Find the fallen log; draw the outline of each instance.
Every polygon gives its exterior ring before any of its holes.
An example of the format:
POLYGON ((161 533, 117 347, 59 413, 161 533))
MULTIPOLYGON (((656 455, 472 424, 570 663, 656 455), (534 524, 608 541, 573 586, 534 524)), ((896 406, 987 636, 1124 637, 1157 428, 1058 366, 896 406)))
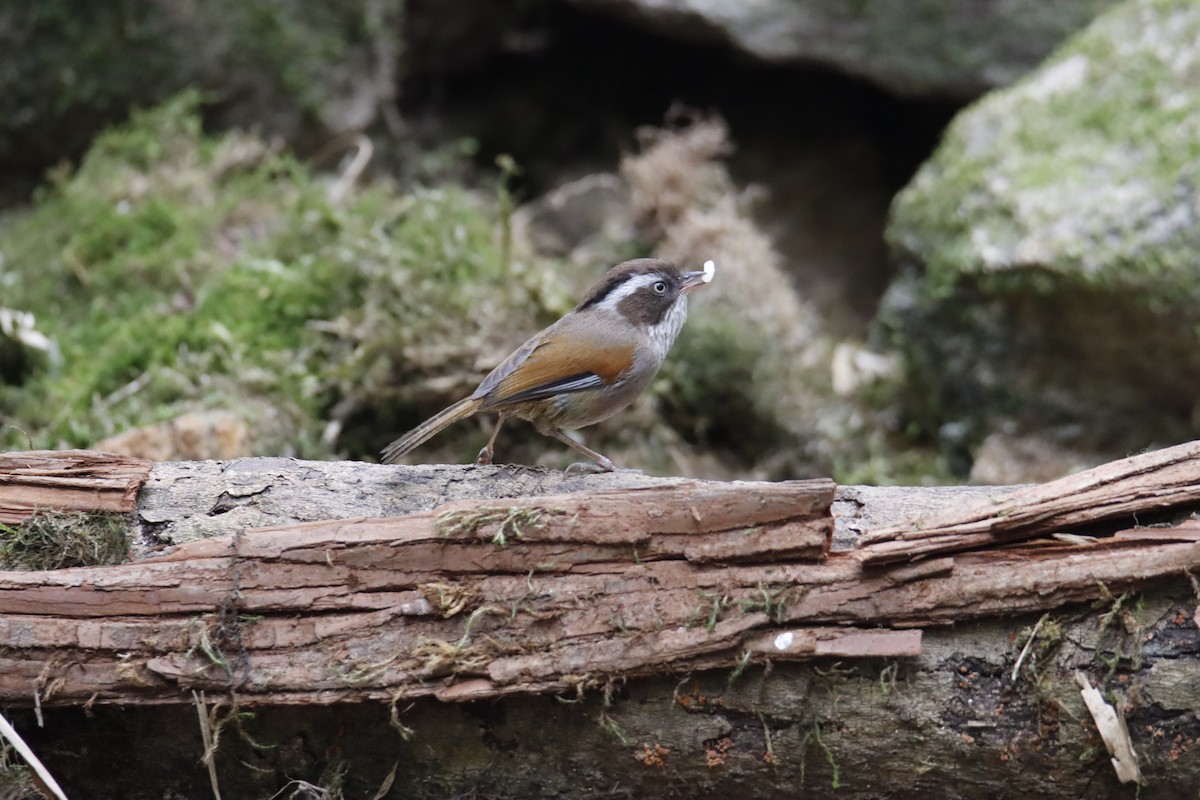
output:
POLYGON ((1013 490, 839 489, 826 482, 711 484, 628 475, 575 478, 523 468, 399 468, 254 459, 241 462, 155 465, 142 489, 134 521, 139 559, 120 566, 0 574, 0 699, 64 785, 87 785, 89 769, 105 771, 105 790, 136 798, 209 791, 192 704, 199 696, 219 745, 213 767, 228 795, 268 796, 297 774, 316 782, 324 770, 343 768, 346 796, 371 796, 388 777, 405 797, 442 797, 470 790, 497 797, 607 792, 624 798, 657 794, 848 797, 1070 793, 1095 797, 1124 796, 1073 677, 1082 670, 1123 712, 1147 793, 1185 791, 1200 773, 1194 699, 1200 689, 1200 646, 1191 573, 1200 567, 1200 524, 1183 519, 1168 527, 1091 529, 1097 540, 1040 538, 1042 531, 912 561, 875 560, 848 546, 858 530, 892 525, 916 506, 963 509, 965 496, 1012 514, 994 499, 1013 490), (127 777, 74 754, 101 751, 117 732, 140 766, 127 777), (350 507, 371 514, 336 521, 350 507), (840 547, 825 554, 831 529, 840 547))
POLYGON ((188 702, 184 689, 237 692, 242 705, 414 698, 470 699, 594 687, 622 678, 819 655, 892 657, 919 654, 919 637, 897 638, 877 628, 909 628, 1057 608, 1200 569, 1200 523, 1125 533, 1096 543, 976 552, 912 567, 863 572, 860 550, 826 555, 832 530, 832 483, 814 481, 767 485, 678 483, 672 486, 514 500, 461 502, 407 517, 317 522, 248 531, 180 546, 171 553, 124 566, 0 574, 0 679, 0 699, 19 702, 37 677, 57 683, 43 703, 188 702), (49 662, 72 665, 61 676, 44 670, 49 662), (763 647, 784 640, 822 645, 763 647))
MULTIPOLYGON (((236 690, 243 705, 437 696, 463 698, 597 686, 615 678, 726 664, 743 651, 741 633, 769 626, 776 599, 757 566, 777 561, 816 562, 826 556, 832 531, 832 482, 811 481, 769 485, 677 483, 666 487, 543 497, 509 502, 462 502, 408 517, 319 522, 250 531, 183 545, 166 555, 119 567, 0 573, 0 668, 0 699, 19 702, 37 676, 56 681, 54 693, 40 703, 191 702, 182 689, 236 690), (60 675, 43 669, 54 661, 72 666, 60 675), (480 678, 467 692, 451 683, 480 678)), ((913 638, 834 630, 808 635, 814 647, 786 647, 779 655, 840 654, 837 641, 845 636, 857 652, 878 641, 878 656, 913 654, 913 638)))

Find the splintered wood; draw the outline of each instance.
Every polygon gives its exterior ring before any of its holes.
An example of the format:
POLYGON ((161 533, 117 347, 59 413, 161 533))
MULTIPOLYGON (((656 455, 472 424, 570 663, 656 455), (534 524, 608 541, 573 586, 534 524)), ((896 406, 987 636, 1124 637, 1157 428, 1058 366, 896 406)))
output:
POLYGON ((1200 441, 1195 441, 1127 458, 1056 480, 1007 494, 1002 500, 867 534, 858 542, 864 564, 881 564, 911 560, 1017 541, 1097 522, 1124 518, 1200 502, 1200 441))
POLYGON ((1119 780, 1124 783, 1133 782, 1139 784, 1146 783, 1139 768, 1137 753, 1132 743, 1128 727, 1123 716, 1105 700, 1101 692, 1094 688, 1085 673, 1077 671, 1075 677, 1085 704, 1111 757, 1111 763, 1119 780))
POLYGON ((131 513, 136 506, 137 492, 148 476, 153 462, 146 460, 86 451, 33 451, 29 452, 0 452, 0 523, 15 524, 29 517, 38 509, 131 513))

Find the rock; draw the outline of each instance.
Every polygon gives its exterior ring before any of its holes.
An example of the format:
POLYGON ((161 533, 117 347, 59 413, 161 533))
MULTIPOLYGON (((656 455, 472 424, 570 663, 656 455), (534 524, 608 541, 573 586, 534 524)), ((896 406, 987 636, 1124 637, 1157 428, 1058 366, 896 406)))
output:
POLYGON ((228 411, 205 411, 185 414, 173 420, 132 430, 96 443, 92 449, 104 452, 150 459, 156 461, 184 461, 232 459, 253 455, 253 444, 249 429, 240 416, 228 411))
POLYGON ((817 0, 758 0, 749 3, 714 0, 574 0, 577 4, 626 17, 668 36, 681 39, 726 42, 758 59, 773 63, 817 62, 869 80, 900 94, 972 97, 994 87, 1009 84, 1034 66, 1068 35, 1087 24, 1097 13, 1113 4, 1114 0, 1060 0, 1051 4, 1037 0, 940 0, 922 3, 917 11, 908 3, 880 0, 834 4, 817 0))
POLYGON ((970 477, 973 483, 981 485, 1008 485, 1046 482, 1099 465, 1104 459, 1095 454, 1060 447, 1044 436, 997 431, 986 438, 975 452, 970 477))
POLYGON ((629 187, 616 174, 598 173, 585 176, 557 187, 536 200, 517 209, 512 219, 518 236, 524 238, 541 253, 558 257, 568 256, 596 240, 628 240, 634 236, 634 222, 630 205, 629 187))
POLYGON ((1200 274, 1195 270, 1200 234, 1200 6, 1186 0, 1135 0, 1106 13, 1023 82, 988 96, 954 120, 938 150, 896 200, 887 237, 901 272, 881 304, 881 330, 901 352, 907 367, 906 412, 915 427, 950 448, 972 448, 1009 416, 1024 430, 1054 430, 1058 441, 1111 455, 1191 438, 1200 422, 1200 274))

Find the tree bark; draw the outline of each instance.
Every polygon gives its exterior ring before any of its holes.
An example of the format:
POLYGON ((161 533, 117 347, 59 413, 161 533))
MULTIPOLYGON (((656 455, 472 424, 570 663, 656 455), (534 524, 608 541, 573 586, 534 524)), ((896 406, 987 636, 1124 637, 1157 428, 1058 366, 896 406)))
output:
POLYGON ((153 464, 148 460, 84 451, 0 453, 0 524, 13 524, 21 522, 39 509, 47 509, 127 513, 135 510, 139 490, 146 480, 153 464))
MULTIPOLYGON (((192 692, 205 691, 207 720, 219 736, 214 765, 226 796, 269 796, 293 777, 331 785, 339 768, 345 796, 372 796, 396 763, 393 792, 396 797, 572 795, 785 796, 841 797, 1125 796, 1074 677, 1079 670, 1124 714, 1147 797, 1189 796, 1198 776, 1200 654, 1193 573, 1200 568, 1200 524, 1185 519, 1194 495, 1181 492, 1169 527, 1135 528, 1126 505, 1097 540, 1041 538, 1046 528, 1024 528, 1020 537, 969 543, 879 559, 872 548, 906 539, 902 528, 851 549, 859 534, 952 510, 975 525, 988 515, 963 506, 998 507, 993 526, 1013 515, 1020 493, 1079 494, 1078 482, 1027 489, 837 489, 827 481, 715 484, 623 474, 578 477, 514 467, 389 467, 252 460, 154 465, 139 495, 135 523, 140 558, 121 566, 0 575, 0 698, 19 726, 65 787, 87 787, 79 796, 201 796, 210 790, 192 692), (139 769, 113 777, 108 751, 115 734, 139 769)), ((1200 484, 1200 471, 1176 458, 1170 479, 1176 487, 1200 484)), ((0 508, 10 485, 0 478, 0 508)))
POLYGON ((1067 530, 1102 521, 1152 515, 1162 510, 1200 503, 1200 440, 1127 458, 1038 486, 1027 487, 994 502, 957 509, 868 533, 857 543, 864 548, 863 559, 866 564, 882 564, 1019 541, 1057 530, 1067 530))

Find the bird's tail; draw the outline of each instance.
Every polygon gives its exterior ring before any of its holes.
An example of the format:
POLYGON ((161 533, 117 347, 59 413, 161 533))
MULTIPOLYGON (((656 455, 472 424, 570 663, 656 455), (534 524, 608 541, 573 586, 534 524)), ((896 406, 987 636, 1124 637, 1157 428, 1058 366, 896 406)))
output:
POLYGON ((410 452, 434 436, 449 425, 473 415, 483 402, 479 399, 467 398, 450 406, 424 422, 417 427, 395 440, 382 451, 382 463, 393 463, 400 457, 410 452))

